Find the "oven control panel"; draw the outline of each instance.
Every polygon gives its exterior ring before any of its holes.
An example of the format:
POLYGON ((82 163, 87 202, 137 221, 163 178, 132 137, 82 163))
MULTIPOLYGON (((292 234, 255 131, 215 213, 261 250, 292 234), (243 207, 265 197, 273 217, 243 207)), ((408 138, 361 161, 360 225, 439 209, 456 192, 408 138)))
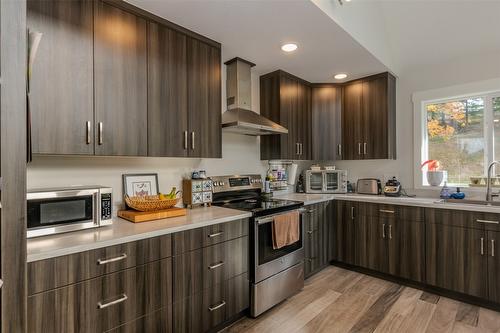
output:
POLYGON ((213 184, 213 192, 216 193, 229 191, 233 191, 251 189, 262 189, 263 185, 263 181, 261 175, 252 174, 254 175, 239 175, 223 176, 219 176, 211 177, 213 184))

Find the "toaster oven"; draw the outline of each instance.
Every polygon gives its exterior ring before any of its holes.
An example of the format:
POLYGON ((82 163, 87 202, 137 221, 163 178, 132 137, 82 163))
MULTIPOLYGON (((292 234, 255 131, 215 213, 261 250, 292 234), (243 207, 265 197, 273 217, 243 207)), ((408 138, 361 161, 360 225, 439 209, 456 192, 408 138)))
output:
POLYGON ((305 193, 347 193, 347 171, 343 170, 305 170, 305 193))

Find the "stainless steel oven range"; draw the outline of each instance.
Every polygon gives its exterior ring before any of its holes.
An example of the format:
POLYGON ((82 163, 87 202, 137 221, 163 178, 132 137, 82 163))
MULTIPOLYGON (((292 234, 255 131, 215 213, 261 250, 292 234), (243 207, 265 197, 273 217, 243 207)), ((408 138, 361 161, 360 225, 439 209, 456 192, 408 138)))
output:
POLYGON ((213 176, 214 189, 213 204, 228 208, 243 210, 252 212, 249 229, 250 233, 250 291, 251 295, 250 314, 255 317, 301 290, 304 285, 304 229, 302 223, 302 214, 300 220, 300 236, 297 242, 278 249, 273 249, 272 236, 272 227, 274 219, 278 215, 296 211, 303 213, 302 202, 269 198, 261 196, 262 184, 261 175, 213 176))

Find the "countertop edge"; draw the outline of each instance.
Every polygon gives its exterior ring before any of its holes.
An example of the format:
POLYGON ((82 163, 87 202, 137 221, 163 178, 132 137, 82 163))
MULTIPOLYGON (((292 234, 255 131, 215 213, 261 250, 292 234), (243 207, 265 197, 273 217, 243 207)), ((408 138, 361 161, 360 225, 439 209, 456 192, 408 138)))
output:
MULTIPOLYGON (((28 263, 83 252, 126 243, 165 235, 183 231, 190 230, 217 224, 229 222, 251 217, 251 213, 242 211, 240 214, 204 221, 194 224, 190 224, 175 226, 143 233, 132 234, 127 236, 119 237, 107 240, 98 241, 86 244, 63 248, 55 250, 40 253, 28 254, 27 259, 28 263)), ((104 228, 111 228, 114 226, 112 225, 104 228)), ((133 223, 124 220, 123 221, 127 223, 133 223)))

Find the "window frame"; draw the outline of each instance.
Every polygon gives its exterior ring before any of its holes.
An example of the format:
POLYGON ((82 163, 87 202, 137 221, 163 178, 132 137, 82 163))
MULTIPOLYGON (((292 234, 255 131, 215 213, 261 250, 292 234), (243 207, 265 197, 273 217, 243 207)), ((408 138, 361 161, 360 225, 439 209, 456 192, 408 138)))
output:
MULTIPOLYGON (((425 177, 420 167, 421 163, 427 159, 428 154, 427 135, 427 104, 443 103, 465 99, 484 98, 484 111, 483 120, 485 144, 484 157, 484 172, 485 174, 489 163, 494 157, 494 125, 493 98, 500 97, 500 79, 491 80, 478 82, 438 89, 414 93, 412 97, 414 112, 414 187, 417 189, 428 189, 433 187, 427 184, 425 177)), ((484 191, 482 188, 471 188, 467 185, 458 185, 475 190, 484 191)))

